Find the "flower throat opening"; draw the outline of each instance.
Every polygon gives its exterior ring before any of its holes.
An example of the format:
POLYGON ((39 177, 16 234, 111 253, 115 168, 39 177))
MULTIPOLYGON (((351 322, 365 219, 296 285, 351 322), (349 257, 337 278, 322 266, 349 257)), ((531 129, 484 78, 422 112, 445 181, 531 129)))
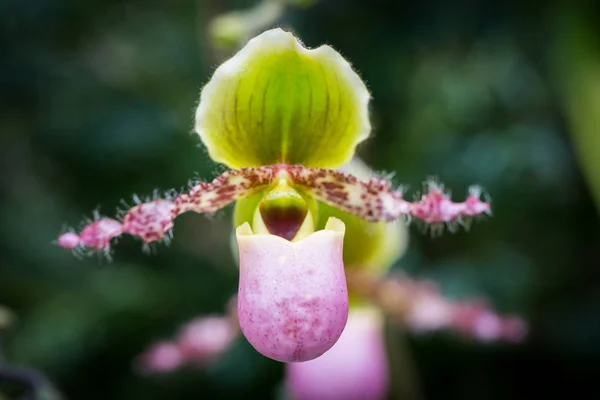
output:
POLYGON ((274 188, 267 193, 260 203, 255 216, 255 226, 257 222, 265 228, 269 233, 283 238, 290 241, 298 240, 314 231, 314 224, 313 217, 306 200, 294 189, 285 182, 281 182, 274 188))

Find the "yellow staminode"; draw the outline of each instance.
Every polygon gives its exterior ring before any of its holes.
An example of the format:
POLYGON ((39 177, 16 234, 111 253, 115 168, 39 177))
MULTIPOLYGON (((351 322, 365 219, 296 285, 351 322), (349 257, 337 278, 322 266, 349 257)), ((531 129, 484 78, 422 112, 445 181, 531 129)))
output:
POLYGON ((354 154, 356 145, 367 138, 370 132, 368 105, 370 95, 363 82, 343 57, 328 45, 312 50, 307 49, 290 33, 277 28, 265 32, 252 39, 233 57, 220 66, 202 92, 196 115, 195 129, 206 146, 212 159, 233 169, 283 163, 290 164, 302 164, 308 167, 337 168, 348 162, 354 154))

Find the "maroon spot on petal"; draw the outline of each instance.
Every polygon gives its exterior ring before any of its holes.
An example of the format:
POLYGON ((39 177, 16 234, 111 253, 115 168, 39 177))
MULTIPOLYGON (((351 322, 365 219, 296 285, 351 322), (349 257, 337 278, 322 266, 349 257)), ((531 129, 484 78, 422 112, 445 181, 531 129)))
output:
POLYGON ((294 207, 288 207, 284 208, 276 207, 261 207, 260 210, 263 221, 270 233, 281 237, 287 240, 293 239, 296 235, 307 215, 307 210, 294 207))

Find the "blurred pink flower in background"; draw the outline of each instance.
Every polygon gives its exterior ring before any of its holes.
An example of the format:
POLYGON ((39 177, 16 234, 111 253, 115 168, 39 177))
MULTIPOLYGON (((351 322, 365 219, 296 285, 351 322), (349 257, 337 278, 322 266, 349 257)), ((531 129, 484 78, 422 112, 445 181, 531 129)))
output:
POLYGON ((433 281, 412 279, 400 273, 394 273, 379 279, 374 279, 360 272, 355 272, 348 275, 349 285, 353 291, 375 304, 393 319, 401 322, 407 329, 416 334, 423 334, 444 329, 449 330, 460 336, 481 342, 502 341, 517 343, 521 341, 527 336, 527 324, 522 318, 516 315, 502 316, 495 312, 487 302, 479 298, 466 300, 453 300, 445 297, 437 284, 433 281))
POLYGON ((524 339, 527 333, 527 326, 524 320, 518 316, 514 315, 502 317, 493 312, 484 301, 469 301, 455 304, 451 323, 454 330, 463 335, 472 337, 477 340, 482 342, 497 341, 519 342, 524 339))
MULTIPOLYGON (((401 274, 392 274, 379 278, 370 277, 360 271, 353 271, 348 274, 348 288, 371 304, 351 308, 346 326, 339 340, 328 352, 311 361, 286 364, 285 383, 286 390, 293 400, 378 400, 386 398, 392 379, 383 333, 385 318, 392 322, 398 323, 414 334, 423 334, 444 330, 451 331, 460 337, 480 342, 521 342, 527 335, 527 325, 523 319, 515 315, 503 316, 498 314, 481 299, 456 301, 446 298, 435 283, 427 280, 416 280, 401 274)), ((219 356, 240 336, 235 305, 237 300, 234 296, 230 302, 228 315, 199 317, 184 325, 172 341, 159 341, 139 357, 136 364, 140 373, 153 374, 169 373, 186 366, 201 367, 218 360, 219 356)))
POLYGON ((230 346, 233 340, 237 337, 238 333, 237 327, 233 325, 229 318, 220 316, 210 316, 197 318, 188 323, 181 329, 177 338, 178 346, 183 356, 183 362, 191 364, 203 365, 214 360, 219 355, 230 346))
POLYGON ((329 351, 319 358, 303 363, 291 363, 286 365, 286 386, 289 393, 294 400, 333 400, 337 399, 354 400, 375 400, 384 399, 388 392, 389 382, 389 367, 386 352, 383 333, 383 317, 376 309, 360 308, 351 310, 346 327, 339 340, 329 351))
POLYGON ((152 345, 141 355, 135 361, 136 370, 143 374, 168 373, 185 366, 204 366, 216 360, 232 343, 239 333, 239 329, 229 316, 208 316, 196 318, 182 326, 174 339, 170 341, 166 340, 159 341, 152 345))
POLYGON ((181 350, 176 342, 165 341, 161 341, 154 344, 142 355, 136 360, 136 367, 137 371, 143 374, 158 373, 166 373, 171 372, 179 368, 183 363, 183 358, 181 350))

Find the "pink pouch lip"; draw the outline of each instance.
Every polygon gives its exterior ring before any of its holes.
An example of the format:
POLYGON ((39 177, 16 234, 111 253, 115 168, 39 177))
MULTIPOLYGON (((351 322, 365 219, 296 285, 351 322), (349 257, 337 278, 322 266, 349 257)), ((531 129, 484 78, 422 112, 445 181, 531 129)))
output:
POLYGON ((348 316, 348 295, 343 260, 344 223, 331 217, 324 230, 315 232, 295 242, 291 242, 275 235, 253 233, 249 224, 242 224, 236 231, 239 255, 240 274, 238 296, 238 317, 243 334, 255 349, 267 357, 284 362, 301 362, 319 357, 336 343, 345 327, 348 316))

